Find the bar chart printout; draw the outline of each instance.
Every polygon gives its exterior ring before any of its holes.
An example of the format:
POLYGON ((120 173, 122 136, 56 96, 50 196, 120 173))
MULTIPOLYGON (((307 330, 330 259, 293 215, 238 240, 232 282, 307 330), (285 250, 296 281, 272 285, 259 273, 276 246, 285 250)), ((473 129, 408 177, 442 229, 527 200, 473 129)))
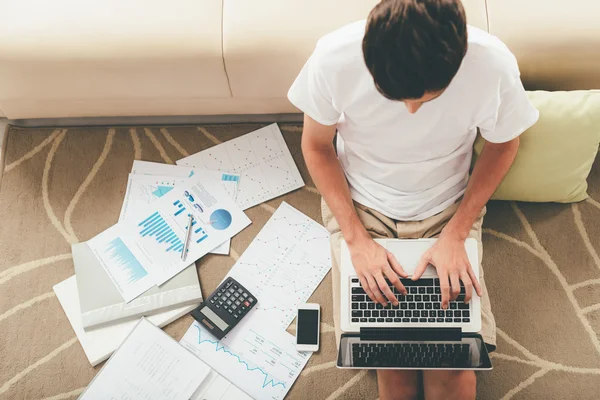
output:
POLYGON ((181 340, 180 343, 216 371, 253 398, 260 400, 282 400, 289 390, 310 358, 311 352, 299 352, 295 349, 294 338, 289 332, 276 330, 263 324, 247 325, 241 330, 234 330, 221 341, 215 338, 198 324, 194 322, 181 340))
POLYGON ((148 272, 127 246, 119 234, 118 226, 115 225, 88 241, 88 245, 102 265, 110 278, 126 301, 130 301, 152 287, 154 284, 148 272))
POLYGON ((124 242, 148 272, 156 285, 161 285, 185 268, 191 263, 225 242, 244 228, 251 222, 223 187, 220 180, 215 179, 214 175, 199 176, 186 183, 177 186, 149 206, 143 215, 134 220, 123 221, 122 232, 124 242), (183 261, 181 255, 183 250, 190 217, 193 218, 186 257, 183 261))

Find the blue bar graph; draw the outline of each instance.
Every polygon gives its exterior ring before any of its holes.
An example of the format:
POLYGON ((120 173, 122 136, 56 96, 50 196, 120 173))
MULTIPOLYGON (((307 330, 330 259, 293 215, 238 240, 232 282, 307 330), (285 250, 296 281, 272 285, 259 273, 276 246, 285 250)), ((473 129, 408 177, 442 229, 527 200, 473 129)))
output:
POLYGON ((110 260, 120 269, 120 273, 122 273, 127 283, 132 283, 137 281, 147 275, 147 271, 142 266, 129 249, 119 237, 109 242, 105 250, 105 252, 110 260))
MULTIPOLYGON (((159 213, 156 212, 138 224, 140 228, 139 234, 143 237, 151 237, 155 239, 157 243, 166 246, 166 252, 174 251, 175 252, 180 252, 184 248, 183 243, 159 213)), ((175 215, 181 214, 185 209, 182 204, 180 210, 175 215)), ((178 206, 182 203, 178 201, 173 204, 178 206)))
POLYGON ((200 238, 194 240, 196 241, 194 242, 199 243, 209 237, 202 227, 200 227, 192 232, 196 233, 194 234, 199 234, 200 238))
POLYGON ((196 240, 196 243, 200 243, 201 242, 207 238, 208 238, 208 234, 207 236, 206 234, 200 238, 196 240))
POLYGON ((224 174, 226 173, 222 174, 222 181, 231 181, 238 182, 239 180, 239 176, 228 174, 224 174))

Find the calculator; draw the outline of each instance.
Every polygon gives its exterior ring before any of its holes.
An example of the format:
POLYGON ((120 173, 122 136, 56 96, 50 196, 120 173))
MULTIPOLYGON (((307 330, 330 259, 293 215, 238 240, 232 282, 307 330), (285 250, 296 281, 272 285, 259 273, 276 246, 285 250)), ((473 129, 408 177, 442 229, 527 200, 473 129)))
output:
POLYGON ((234 279, 228 276, 219 286, 203 303, 191 312, 192 317, 218 339, 222 338, 234 328, 239 322, 257 303, 257 298, 234 279))

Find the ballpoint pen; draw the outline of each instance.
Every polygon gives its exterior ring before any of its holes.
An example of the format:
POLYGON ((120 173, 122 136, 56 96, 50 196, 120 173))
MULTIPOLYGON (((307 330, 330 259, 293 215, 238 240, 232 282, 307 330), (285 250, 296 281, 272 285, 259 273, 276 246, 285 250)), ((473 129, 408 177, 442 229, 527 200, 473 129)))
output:
POLYGON ((188 245, 190 239, 193 220, 193 217, 190 213, 189 218, 188 225, 183 249, 181 255, 182 262, 183 261, 185 261, 187 253, 188 245))

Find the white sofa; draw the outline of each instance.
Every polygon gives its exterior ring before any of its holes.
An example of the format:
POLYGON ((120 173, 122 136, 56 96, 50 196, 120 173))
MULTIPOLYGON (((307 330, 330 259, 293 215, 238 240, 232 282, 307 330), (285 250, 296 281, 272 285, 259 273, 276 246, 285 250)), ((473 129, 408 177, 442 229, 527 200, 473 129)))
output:
MULTIPOLYGON (((297 111, 286 99, 287 90, 320 36, 349 22, 365 18, 376 0, 102 0, 9 0, 0 3, 0 115, 12 119, 72 117, 202 115, 288 113, 297 111)), ((589 0, 463 0, 471 24, 487 30, 503 39, 516 54, 527 87, 541 89, 600 89, 600 1, 589 0)))

